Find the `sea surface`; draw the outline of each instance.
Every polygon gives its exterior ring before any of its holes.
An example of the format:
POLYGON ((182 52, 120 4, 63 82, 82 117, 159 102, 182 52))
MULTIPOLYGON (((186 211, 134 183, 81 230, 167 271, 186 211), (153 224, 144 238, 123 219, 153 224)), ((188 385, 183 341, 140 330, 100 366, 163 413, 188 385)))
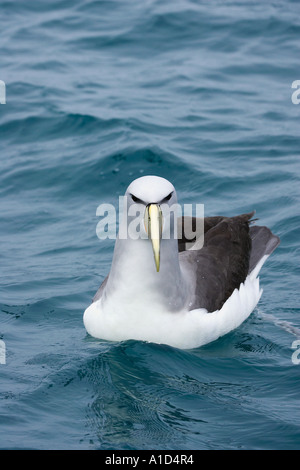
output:
POLYGON ((29 2, 18 0, 0 2, 0 78, 6 85, 6 104, 0 104, 0 449, 149 449, 156 450, 237 449, 300 449, 300 366, 295 341, 300 339, 299 256, 300 103, 292 83, 300 78, 300 2, 288 0, 249 1, 143 0, 72 0, 29 2), (175 185, 180 203, 203 203, 206 215, 235 215, 256 209, 257 224, 268 225, 281 239, 281 244, 263 267, 260 277, 264 293, 256 309, 241 327, 209 345, 193 350, 180 350, 167 346, 138 341, 114 342, 95 340, 85 333, 82 314, 110 269, 114 240, 98 240, 96 208, 103 203, 116 204, 132 180, 147 173, 166 177, 175 185))

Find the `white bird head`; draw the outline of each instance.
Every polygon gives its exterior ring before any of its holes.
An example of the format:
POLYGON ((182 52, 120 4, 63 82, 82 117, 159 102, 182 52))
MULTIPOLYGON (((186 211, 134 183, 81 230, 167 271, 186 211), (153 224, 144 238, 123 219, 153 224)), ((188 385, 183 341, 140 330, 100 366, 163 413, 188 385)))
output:
POLYGON ((138 205, 140 214, 143 216, 145 234, 151 241, 153 250, 156 269, 159 273, 160 265, 160 252, 161 240, 163 233, 168 233, 171 237, 170 226, 174 227, 170 216, 172 212, 170 208, 177 203, 177 196, 174 186, 167 180, 161 177, 148 175, 137 179, 132 182, 127 189, 125 196, 127 197, 127 207, 124 209, 127 210, 127 214, 134 213, 131 209, 134 205, 138 205))

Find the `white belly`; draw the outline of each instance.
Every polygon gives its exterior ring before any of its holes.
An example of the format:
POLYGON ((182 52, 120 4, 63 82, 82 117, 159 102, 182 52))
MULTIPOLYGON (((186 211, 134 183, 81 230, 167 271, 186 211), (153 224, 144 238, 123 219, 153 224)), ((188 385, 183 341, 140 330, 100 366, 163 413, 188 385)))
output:
POLYGON ((253 272, 240 287, 235 290, 220 310, 210 313, 203 309, 197 309, 189 311, 168 312, 156 303, 151 303, 148 298, 144 305, 138 299, 135 303, 134 298, 130 304, 123 305, 113 301, 102 303, 101 299, 89 306, 84 313, 84 324, 87 331, 91 336, 104 340, 121 341, 133 339, 165 344, 182 349, 189 349, 199 347, 215 340, 236 328, 251 314, 258 302, 262 292, 259 287, 259 280, 253 272))

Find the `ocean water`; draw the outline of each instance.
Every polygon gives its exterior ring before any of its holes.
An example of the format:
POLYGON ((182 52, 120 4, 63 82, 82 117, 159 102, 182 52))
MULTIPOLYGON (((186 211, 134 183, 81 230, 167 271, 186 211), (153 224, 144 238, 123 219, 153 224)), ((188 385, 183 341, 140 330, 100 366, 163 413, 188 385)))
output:
POLYGON ((0 2, 1 46, 0 79, 6 83, 6 104, 0 104, 0 262, 0 358, 0 449, 10 449, 300 449, 300 366, 292 358, 294 341, 300 338, 299 253, 300 106, 292 102, 292 83, 299 78, 300 3, 292 0, 252 1, 135 0, 72 0, 29 2, 18 0, 0 2), (257 308, 241 327, 206 347, 184 351, 166 346, 136 341, 104 342, 87 336, 81 317, 110 268, 114 240, 98 240, 96 208, 103 202, 115 204, 133 178, 152 173, 167 178, 175 185, 181 203, 204 203, 206 215, 234 215, 255 209, 260 224, 268 225, 281 239, 281 244, 262 269, 260 277, 264 292, 257 308))

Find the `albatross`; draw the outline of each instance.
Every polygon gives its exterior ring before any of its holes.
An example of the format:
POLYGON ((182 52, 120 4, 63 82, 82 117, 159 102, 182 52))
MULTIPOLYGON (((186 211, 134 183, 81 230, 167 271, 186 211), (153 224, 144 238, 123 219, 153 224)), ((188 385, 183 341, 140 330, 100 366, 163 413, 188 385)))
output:
POLYGON ((197 218, 178 217, 175 212, 165 210, 177 203, 176 189, 168 180, 157 176, 145 176, 132 181, 125 194, 123 214, 115 247, 110 271, 98 290, 90 306, 85 310, 83 320, 87 333, 96 338, 111 341, 138 340, 169 345, 181 349, 197 348, 215 340, 240 326, 250 315, 258 303, 262 293, 259 283, 258 275, 262 266, 281 241, 268 227, 252 225, 254 212, 231 217, 219 216, 203 218, 204 242, 200 243, 197 233, 192 240, 186 238, 183 229, 180 236, 176 236, 175 226, 183 228, 188 221, 195 225, 197 218), (128 216, 133 205, 138 205, 143 218, 138 237, 120 236, 121 231, 126 234, 133 217, 128 216))

